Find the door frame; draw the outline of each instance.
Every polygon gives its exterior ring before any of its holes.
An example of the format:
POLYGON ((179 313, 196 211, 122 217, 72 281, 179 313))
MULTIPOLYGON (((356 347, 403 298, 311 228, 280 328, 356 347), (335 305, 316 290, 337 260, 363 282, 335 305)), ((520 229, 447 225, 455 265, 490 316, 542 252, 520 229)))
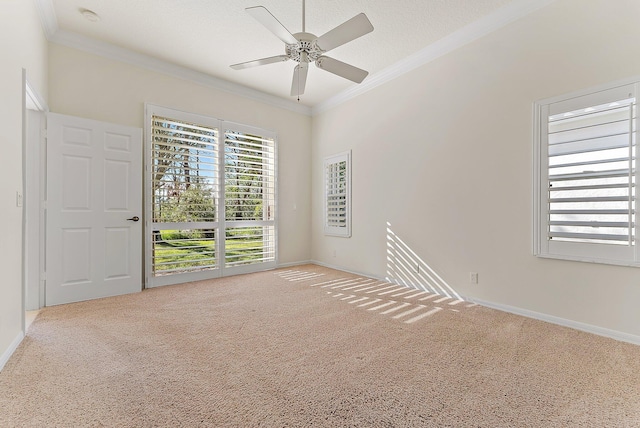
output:
POLYGON ((48 106, 34 86, 30 82, 27 76, 27 71, 23 69, 23 86, 24 90, 23 105, 23 135, 22 192, 23 204, 22 235, 22 270, 23 306, 22 317, 23 331, 26 332, 25 315, 26 310, 37 310, 44 307, 44 251, 45 247, 44 224, 44 186, 46 171, 44 132, 46 121, 46 114, 49 110, 48 106), (37 307, 34 307, 33 293, 37 295, 37 307), (29 120, 27 116, 35 116, 38 120, 29 120), (35 223, 39 227, 29 227, 35 223), (29 113, 36 111, 36 115, 29 113))
MULTIPOLYGON (((222 271, 218 268, 212 270, 184 273, 180 274, 181 281, 176 282, 172 275, 153 277, 153 234, 154 230, 153 223, 153 185, 151 180, 152 166, 152 155, 153 151, 151 143, 152 125, 149 119, 154 113, 170 117, 176 113, 180 114, 181 118, 187 117, 192 123, 219 128, 218 124, 219 120, 203 115, 170 108, 150 103, 145 103, 144 110, 143 145, 143 197, 144 203, 143 210, 144 214, 143 260, 143 283, 145 289, 190 282, 220 277, 222 271)), ((219 230, 219 217, 215 223, 215 229, 219 230)), ((219 244, 216 238, 216 252, 219 252, 219 244)))

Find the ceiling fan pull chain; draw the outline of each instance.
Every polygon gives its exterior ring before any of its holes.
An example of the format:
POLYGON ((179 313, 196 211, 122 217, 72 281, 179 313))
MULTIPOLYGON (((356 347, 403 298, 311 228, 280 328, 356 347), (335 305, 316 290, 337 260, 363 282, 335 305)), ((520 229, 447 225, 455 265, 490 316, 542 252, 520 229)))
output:
MULTIPOLYGON (((300 79, 299 75, 300 71, 298 68, 298 79, 297 84, 298 88, 297 95, 297 101, 300 102, 300 79)), ((304 0, 303 1, 304 3, 304 0)))
POLYGON ((294 69, 294 73, 298 72, 297 73, 297 101, 299 104, 300 100, 300 65, 299 65, 294 69))

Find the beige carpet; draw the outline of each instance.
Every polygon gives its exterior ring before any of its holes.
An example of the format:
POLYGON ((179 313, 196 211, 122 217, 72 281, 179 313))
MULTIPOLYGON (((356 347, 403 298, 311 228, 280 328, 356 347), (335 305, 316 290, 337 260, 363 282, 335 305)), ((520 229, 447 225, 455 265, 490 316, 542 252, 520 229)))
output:
POLYGON ((274 427, 640 427, 640 347, 426 293, 396 287, 312 265, 149 290, 137 294, 43 309, 25 339, 0 374, 0 427, 197 427, 201 426, 274 427))

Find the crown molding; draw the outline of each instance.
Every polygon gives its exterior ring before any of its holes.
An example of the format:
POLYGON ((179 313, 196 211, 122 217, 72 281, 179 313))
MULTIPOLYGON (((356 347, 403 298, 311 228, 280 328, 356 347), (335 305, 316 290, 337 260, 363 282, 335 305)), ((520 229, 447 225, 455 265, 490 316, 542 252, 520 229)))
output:
POLYGON ((362 84, 350 88, 313 107, 303 105, 269 94, 237 84, 200 72, 146 55, 129 50, 75 33, 59 29, 52 0, 34 0, 48 41, 126 63, 194 82, 308 116, 314 116, 320 114, 371 90, 474 41, 556 1, 557 0, 517 0, 445 37, 400 61, 370 76, 362 84))
POLYGON ((33 0, 46 38, 49 39, 58 31, 58 23, 53 4, 53 0, 33 0))
POLYGON ((372 75, 359 85, 353 86, 346 90, 313 107, 312 112, 313 116, 320 114, 369 91, 415 69, 447 54, 513 22, 556 1, 557 0, 515 0, 492 13, 435 42, 423 49, 372 75))
POLYGON ((69 31, 59 29, 58 23, 53 4, 53 0, 33 0, 36 6, 43 30, 47 39, 51 42, 84 51, 90 53, 162 73, 248 98, 273 106, 309 116, 311 115, 311 107, 307 106, 237 84, 200 72, 146 55, 139 53, 69 31))
POLYGON ((107 58, 115 60, 203 85, 228 92, 264 103, 273 106, 309 116, 311 115, 311 108, 307 106, 237 84, 198 71, 126 49, 73 32, 59 29, 49 40, 54 43, 69 47, 107 58))

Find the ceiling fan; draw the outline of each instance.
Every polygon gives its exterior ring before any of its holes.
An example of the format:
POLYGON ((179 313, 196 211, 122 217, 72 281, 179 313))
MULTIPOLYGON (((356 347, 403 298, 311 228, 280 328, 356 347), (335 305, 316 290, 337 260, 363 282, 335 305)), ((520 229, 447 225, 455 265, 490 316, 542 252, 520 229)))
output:
POLYGON ((291 90, 291 96, 298 96, 303 94, 305 89, 309 63, 315 61, 316 67, 357 83, 361 83, 367 76, 369 72, 324 55, 327 52, 373 31, 373 26, 364 13, 359 14, 319 37, 305 31, 305 0, 303 0, 302 13, 302 32, 291 34, 265 7, 259 6, 245 8, 247 12, 277 37, 285 43, 285 54, 255 60, 232 65, 230 67, 236 70, 290 60, 298 63, 294 70, 293 80, 291 90))

